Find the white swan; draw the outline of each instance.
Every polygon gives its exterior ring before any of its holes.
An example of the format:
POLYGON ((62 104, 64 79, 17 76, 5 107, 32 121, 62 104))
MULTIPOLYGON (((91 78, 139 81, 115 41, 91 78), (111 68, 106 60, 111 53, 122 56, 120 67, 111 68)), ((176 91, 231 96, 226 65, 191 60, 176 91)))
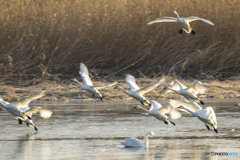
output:
POLYGON ((40 114, 40 116, 45 119, 47 119, 51 117, 52 113, 52 111, 46 109, 42 109, 41 107, 34 106, 30 108, 25 112, 25 114, 26 116, 23 116, 23 118, 21 117, 17 117, 17 118, 19 122, 19 124, 23 124, 21 123, 24 122, 28 125, 26 126, 31 126, 33 128, 37 131, 38 130, 32 120, 26 117, 29 116, 27 117, 32 117, 32 114, 36 114, 39 110, 40 114))
POLYGON ((125 93, 131 97, 132 97, 138 101, 140 101, 143 105, 147 105, 151 106, 150 102, 143 96, 145 93, 149 92, 155 88, 162 83, 165 82, 165 78, 163 78, 161 79, 156 82, 154 82, 143 87, 141 89, 137 86, 136 81, 134 77, 135 76, 133 76, 129 74, 127 74, 126 77, 126 82, 129 86, 130 87, 130 91, 126 91, 126 90, 119 86, 116 86, 115 89, 120 89, 125 92, 125 93))
MULTIPOLYGON (((28 104, 33 100, 40 98, 45 95, 45 91, 44 91, 39 94, 31 96, 25 96, 21 98, 15 102, 11 103, 5 102, 7 101, 0 100, 0 105, 10 113, 18 120, 19 124, 22 124, 22 121, 27 122, 25 123, 30 124, 32 123, 31 116, 31 112, 33 112, 29 107, 29 105, 28 104)), ((36 128, 33 123, 32 127, 33 125, 35 129, 37 132, 37 128, 36 128)))
POLYGON ((215 113, 212 107, 207 107, 204 109, 203 109, 195 102, 185 102, 177 100, 175 100, 171 99, 170 102, 171 105, 177 108, 182 110, 180 111, 184 111, 188 113, 194 117, 196 117, 203 122, 204 122, 208 130, 210 130, 210 127, 206 124, 210 124, 213 128, 216 133, 218 133, 217 126, 217 122, 216 118, 215 113))
POLYGON ((236 103, 238 104, 235 104, 235 106, 240 106, 240 103, 236 103))
POLYGON ((170 115, 172 119, 176 119, 180 117, 181 117, 181 113, 176 109, 172 107, 169 103, 165 103, 163 107, 160 103, 158 103, 155 101, 151 100, 152 104, 153 104, 151 108, 150 109, 150 110, 145 109, 138 105, 139 106, 133 108, 138 108, 143 110, 148 113, 148 114, 153 116, 159 120, 164 122, 167 126, 169 123, 173 123, 171 124, 175 125, 175 123, 168 119, 169 118, 165 115, 166 113, 170 114, 170 115))
POLYGON ((145 135, 144 140, 145 142, 143 143, 137 139, 135 138, 127 138, 122 141, 121 144, 125 146, 126 147, 137 147, 135 148, 140 147, 148 147, 149 145, 148 136, 154 136, 154 132, 152 131, 150 132, 149 132, 145 135))
POLYGON ((92 94, 93 97, 99 97, 102 101, 102 96, 98 90, 98 89, 102 89, 103 88, 112 86, 118 83, 116 82, 114 82, 109 84, 93 85, 91 79, 90 79, 88 70, 86 66, 82 63, 80 63, 80 69, 79 73, 83 80, 84 81, 84 85, 82 85, 77 79, 73 78, 75 79, 71 79, 76 82, 80 85, 82 90, 85 90, 92 94))
POLYGON ((194 100, 198 101, 199 102, 203 105, 204 105, 204 102, 197 97, 197 94, 201 92, 204 92, 205 90, 205 89, 200 81, 194 80, 190 86, 188 87, 187 87, 181 83, 179 81, 175 80, 170 87, 164 87, 164 91, 165 90, 167 89, 173 91, 178 94, 182 95, 184 97, 188 100, 190 101, 191 99, 194 100))
POLYGON ((158 18, 148 23, 148 25, 150 25, 154 23, 163 22, 177 22, 178 25, 182 28, 179 32, 181 35, 183 31, 183 29, 186 33, 190 33, 194 35, 195 35, 195 31, 192 30, 192 28, 189 23, 196 20, 200 20, 208 24, 213 25, 214 25, 211 21, 201 18, 194 16, 189 17, 185 18, 180 18, 177 12, 175 10, 172 12, 170 12, 176 14, 177 16, 177 18, 173 17, 164 17, 158 18))

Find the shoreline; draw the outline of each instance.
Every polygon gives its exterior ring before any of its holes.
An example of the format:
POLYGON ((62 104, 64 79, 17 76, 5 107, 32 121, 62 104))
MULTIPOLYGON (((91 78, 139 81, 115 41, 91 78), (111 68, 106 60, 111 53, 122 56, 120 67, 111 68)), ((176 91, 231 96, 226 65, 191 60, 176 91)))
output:
MULTIPOLYGON (((56 81, 48 80, 44 80, 36 84, 24 85, 3 85, 0 93, 0 97, 9 102, 13 102, 22 97, 39 93, 44 90, 47 90, 45 95, 39 99, 34 101, 35 102, 41 101, 52 102, 64 103, 77 101, 101 101, 100 99, 94 98, 86 91, 81 91, 81 87, 75 82, 71 82, 71 80, 56 81)), ((223 81, 209 80, 203 80, 202 83, 207 89, 204 94, 200 94, 198 98, 208 101, 224 99, 225 101, 228 100, 238 101, 240 98, 240 81, 235 81, 227 80, 223 81)), ((163 101, 167 101, 170 99, 183 99, 181 96, 174 93, 164 93, 163 88, 166 86, 170 86, 172 81, 175 80, 171 77, 166 77, 166 82, 161 84, 156 88, 149 92, 143 95, 150 100, 163 101)), ((135 100, 124 93, 120 90, 116 89, 115 90, 113 85, 112 87, 106 88, 99 90, 103 97, 103 101, 121 101, 125 100, 128 102, 135 102, 135 100)), ((157 80, 157 79, 139 78, 135 80, 137 84, 140 88, 144 86, 157 80)), ((117 79, 118 85, 129 91, 129 86, 125 83, 125 78, 117 79)), ((97 84, 110 83, 114 81, 106 80, 93 80, 93 84, 97 84)), ((177 79, 182 83, 187 86, 191 84, 193 80, 189 80, 177 79)), ((81 81, 81 78, 77 78, 81 81)))

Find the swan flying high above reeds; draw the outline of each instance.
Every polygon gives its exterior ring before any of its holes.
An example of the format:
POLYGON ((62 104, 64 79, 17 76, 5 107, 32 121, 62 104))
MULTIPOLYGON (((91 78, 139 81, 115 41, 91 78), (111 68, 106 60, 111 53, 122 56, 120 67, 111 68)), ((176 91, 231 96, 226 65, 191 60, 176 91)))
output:
POLYGON ((164 17, 158 18, 148 23, 148 25, 150 25, 154 23, 163 22, 175 22, 181 27, 181 31, 180 29, 179 33, 182 34, 183 30, 187 33, 191 33, 191 34, 195 35, 195 31, 192 30, 192 28, 189 23, 196 20, 200 20, 208 24, 213 25, 214 25, 211 21, 201 18, 195 16, 191 16, 186 18, 180 18, 177 12, 175 10, 172 12, 170 12, 176 14, 177 16, 177 18, 173 17, 164 17))

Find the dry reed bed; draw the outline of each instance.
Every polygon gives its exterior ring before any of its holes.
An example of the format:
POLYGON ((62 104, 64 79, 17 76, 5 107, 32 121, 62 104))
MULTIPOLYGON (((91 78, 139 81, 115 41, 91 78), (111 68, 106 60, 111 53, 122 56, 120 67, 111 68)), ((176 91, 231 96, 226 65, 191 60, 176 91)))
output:
MULTIPOLYGON (((33 95, 47 89, 46 95, 40 98, 39 101, 54 102, 56 101, 61 102, 77 102, 86 100, 89 101, 101 102, 100 98, 92 98, 92 95, 87 92, 83 90, 81 91, 79 85, 75 82, 71 82, 71 80, 64 80, 60 82, 45 80, 45 81, 35 85, 31 85, 23 87, 18 85, 5 85, 1 87, 0 97, 7 101, 11 102, 15 101, 23 96, 29 95, 33 95)), ((204 94, 198 96, 205 101, 214 100, 224 100, 239 101, 240 97, 240 88, 239 81, 234 82, 228 80, 221 82, 213 80, 206 80, 202 81, 204 85, 207 89, 204 94)), ((145 94, 144 96, 149 99, 157 100, 159 102, 167 101, 170 99, 183 99, 182 96, 178 95, 175 93, 167 93, 166 95, 164 90, 163 92, 163 86, 169 86, 174 79, 168 75, 166 78, 166 82, 160 85, 155 89, 150 92, 145 94)), ((103 95, 104 101, 120 101, 138 103, 137 101, 130 97, 120 90, 116 89, 112 89, 115 87, 111 87, 109 88, 105 88, 100 91, 103 95)), ((141 87, 146 85, 158 79, 149 79, 137 78, 137 84, 141 87)), ((124 89, 129 90, 129 87, 126 83, 124 78, 120 78, 122 79, 118 79, 118 85, 122 86, 124 89)), ((191 84, 193 80, 187 80, 179 79, 183 84, 187 86, 191 84)), ((94 84, 101 84, 103 80, 99 81, 93 81, 94 84)), ((105 84, 112 81, 104 81, 105 84)), ((79 77, 78 80, 82 81, 79 77)), ((33 102, 36 103, 36 101, 33 102)))
POLYGON ((205 79, 210 77, 217 78, 224 78, 239 74, 240 56, 239 50, 240 42, 239 38, 240 32, 240 3, 236 0, 220 0, 216 1, 186 0, 167 0, 165 1, 153 0, 47 0, 31 1, 33 0, 11 0, 7 1, 0 1, 0 8, 1 12, 0 19, 0 45, 1 49, 0 58, 0 68, 1 78, 6 81, 12 80, 13 78, 19 82, 52 74, 57 74, 61 77, 65 75, 78 76, 79 62, 85 63, 88 67, 98 69, 90 71, 102 76, 119 76, 126 72, 131 73, 137 76, 142 75, 153 77, 159 76, 163 73, 167 75, 178 75, 184 77, 189 77, 205 79), (196 16, 204 18, 213 22, 216 26, 211 26, 199 21, 191 22, 192 26, 196 32, 195 36, 188 34, 178 35, 179 27, 173 23, 161 23, 148 26, 147 22, 162 16, 176 16, 169 13, 176 8, 181 17, 196 16))

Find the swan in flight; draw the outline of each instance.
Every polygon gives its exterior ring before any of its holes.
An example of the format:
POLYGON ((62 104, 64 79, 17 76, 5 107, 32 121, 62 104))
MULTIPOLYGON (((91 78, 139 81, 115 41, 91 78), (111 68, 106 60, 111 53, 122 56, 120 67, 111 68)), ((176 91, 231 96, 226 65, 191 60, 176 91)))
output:
MULTIPOLYGON (((37 129, 33 123, 32 120, 31 115, 32 117, 32 113, 36 113, 36 107, 34 107, 30 108, 28 104, 33 100, 40 98, 45 95, 45 91, 44 91, 39 94, 30 96, 25 96, 21 98, 15 102, 11 103, 9 103, 1 99, 0 100, 0 105, 6 110, 14 116, 18 120, 19 124, 23 124, 21 123, 23 122, 27 123, 28 127, 29 125, 32 126, 37 132, 37 129)), ((40 112, 40 115, 44 118, 48 118, 52 115, 49 116, 49 111, 46 111, 44 110, 40 112)))
POLYGON ((151 135, 152 136, 154 136, 154 132, 152 131, 150 132, 149 132, 145 135, 144 140, 145 142, 143 143, 137 139, 135 138, 127 138, 122 141, 121 144, 125 146, 126 147, 137 147, 135 148, 140 147, 148 147, 149 145, 148 137, 151 135))
POLYGON ((240 106, 240 103, 236 103, 238 104, 235 104, 235 106, 240 106))
POLYGON ((163 78, 159 80, 156 82, 154 82, 143 87, 141 89, 137 86, 136 81, 134 77, 135 76, 133 76, 129 74, 127 74, 126 77, 126 82, 129 86, 130 87, 130 91, 126 91, 126 90, 119 86, 116 86, 115 89, 120 89, 128 95, 133 98, 137 100, 138 101, 140 101, 143 105, 147 105, 151 106, 150 102, 143 96, 145 93, 149 92, 155 88, 162 83, 166 82, 165 81, 165 78, 163 78))
POLYGON ((82 78, 84 82, 84 85, 83 85, 76 79, 75 78, 71 80, 77 82, 81 87, 82 90, 85 90, 92 94, 93 97, 99 97, 102 101, 102 96, 100 92, 97 90, 100 89, 113 86, 114 85, 118 83, 116 82, 114 82, 109 84, 93 85, 91 79, 90 79, 88 70, 86 66, 82 63, 80 63, 80 69, 79 73, 82 78))
POLYGON ((39 111, 41 117, 45 119, 47 119, 51 117, 52 113, 52 111, 46 109, 42 109, 41 107, 34 106, 30 108, 25 112, 24 111, 25 115, 22 116, 24 117, 17 117, 17 118, 19 122, 19 124, 23 124, 21 123, 24 122, 26 123, 28 127, 30 126, 36 130, 37 132, 38 130, 32 120, 32 119, 27 118, 28 115, 28 117, 32 117, 32 114, 36 114, 39 111), (26 114, 27 116, 25 116, 26 114))
POLYGON ((148 25, 150 25, 154 23, 163 22, 177 22, 177 24, 181 27, 181 31, 180 29, 179 33, 182 34, 183 30, 187 33, 191 33, 191 34, 195 35, 195 31, 192 30, 192 28, 189 23, 196 20, 200 20, 208 24, 213 25, 214 25, 211 21, 201 18, 195 16, 191 16, 186 18, 180 18, 177 12, 175 10, 172 12, 170 12, 176 14, 177 16, 177 18, 173 17, 164 17, 158 18, 148 23, 148 25))
POLYGON ((133 108, 138 108, 143 110, 157 119, 164 122, 167 125, 171 123, 174 125, 175 125, 175 123, 168 119, 168 117, 164 114, 170 114, 170 116, 172 119, 176 119, 180 117, 181 117, 181 113, 176 109, 171 106, 171 104, 167 103, 163 104, 165 105, 163 106, 159 103, 158 103, 155 101, 151 100, 152 105, 153 104, 149 110, 145 109, 138 105, 139 106, 137 106, 133 108))
POLYGON ((215 113, 212 107, 207 107, 204 109, 201 107, 195 102, 184 102, 179 100, 175 100, 171 99, 170 102, 170 103, 174 108, 178 108, 180 110, 188 113, 194 117, 196 117, 204 123, 209 131, 210 129, 210 128, 207 124, 211 125, 216 133, 218 133, 217 126, 217 122, 216 118, 215 113))
POLYGON ((164 90, 168 90, 167 89, 181 95, 186 98, 186 99, 190 101, 191 99, 194 100, 198 101, 199 102, 203 105, 204 105, 204 102, 197 97, 198 92, 199 93, 201 93, 205 92, 206 89, 205 88, 200 81, 194 80, 190 86, 188 87, 187 87, 181 83, 177 80, 176 80, 174 81, 173 81, 171 86, 169 87, 164 87, 164 90))

